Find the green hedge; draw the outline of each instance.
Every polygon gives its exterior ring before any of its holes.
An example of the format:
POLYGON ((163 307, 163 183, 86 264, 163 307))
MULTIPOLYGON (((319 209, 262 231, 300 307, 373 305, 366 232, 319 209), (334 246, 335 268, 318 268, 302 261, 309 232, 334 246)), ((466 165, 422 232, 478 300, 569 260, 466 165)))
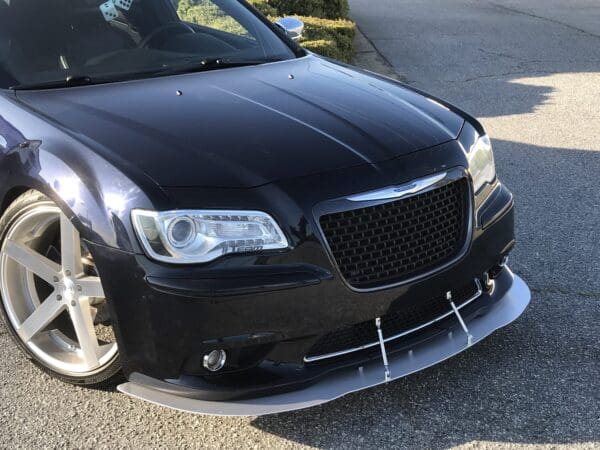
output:
POLYGON ((230 16, 226 14, 215 4, 208 0, 180 0, 178 4, 178 15, 184 20, 188 22, 210 27, 223 31, 235 34, 243 35, 247 34, 246 30, 236 21, 230 16))
POLYGON ((290 15, 290 14, 306 16, 312 16, 322 18, 331 19, 348 18, 349 8, 348 0, 269 0, 268 3, 279 11, 279 15, 290 15))
POLYGON ((277 10, 279 17, 292 14, 298 16, 305 24, 306 28, 301 45, 309 50, 327 57, 349 62, 354 58, 354 38, 356 31, 355 23, 346 19, 349 11, 348 0, 248 0, 260 11, 274 20, 273 8, 277 10))
MULTIPOLYGON (((352 21, 342 18, 348 15, 348 0, 249 0, 257 9, 274 21, 279 17, 291 14, 297 15, 305 24, 305 32, 300 45, 309 50, 327 57, 348 62, 352 60, 354 53, 353 39, 356 31, 355 25, 352 21)), ((212 2, 204 0, 180 0, 178 6, 179 15, 184 20, 216 28, 238 34, 243 34, 244 30, 239 24, 220 11, 212 2)))
POLYGON ((266 16, 278 16, 280 13, 274 6, 269 3, 269 0, 249 0, 249 2, 263 14, 266 16))
POLYGON ((305 24, 305 32, 301 45, 309 50, 324 56, 348 62, 352 60, 354 53, 354 39, 356 30, 354 22, 342 19, 333 20, 323 19, 312 17, 298 16, 305 24))

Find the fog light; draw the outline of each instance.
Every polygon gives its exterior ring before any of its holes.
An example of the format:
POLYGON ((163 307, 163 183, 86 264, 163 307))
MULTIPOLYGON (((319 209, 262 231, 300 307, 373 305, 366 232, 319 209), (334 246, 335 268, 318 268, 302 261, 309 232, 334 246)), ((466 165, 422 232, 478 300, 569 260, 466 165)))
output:
POLYGON ((203 365, 208 371, 215 372, 220 370, 224 367, 226 360, 227 356, 225 350, 214 350, 204 356, 203 361, 203 365))

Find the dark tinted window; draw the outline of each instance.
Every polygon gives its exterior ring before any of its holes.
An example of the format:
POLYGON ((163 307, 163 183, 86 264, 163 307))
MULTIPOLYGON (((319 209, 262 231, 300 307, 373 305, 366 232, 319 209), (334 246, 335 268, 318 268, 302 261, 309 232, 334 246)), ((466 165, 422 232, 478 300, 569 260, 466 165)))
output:
POLYGON ((112 77, 116 80, 159 74, 196 61, 217 58, 233 61, 268 61, 293 58, 295 54, 272 31, 236 0, 182 0, 174 3, 170 0, 0 0, 0 87, 63 80, 70 76, 86 76, 99 79, 112 77))

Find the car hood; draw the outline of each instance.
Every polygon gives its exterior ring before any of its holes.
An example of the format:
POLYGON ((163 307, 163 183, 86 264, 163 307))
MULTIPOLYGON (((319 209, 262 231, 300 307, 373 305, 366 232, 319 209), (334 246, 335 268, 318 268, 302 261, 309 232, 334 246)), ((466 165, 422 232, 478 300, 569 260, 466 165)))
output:
POLYGON ((18 92, 19 99, 86 143, 92 149, 113 162, 128 161, 162 186, 169 187, 252 187, 283 179, 304 176, 362 164, 375 164, 456 139, 464 122, 462 117, 446 107, 407 88, 313 56, 300 59, 256 66, 102 85, 53 90, 18 92))

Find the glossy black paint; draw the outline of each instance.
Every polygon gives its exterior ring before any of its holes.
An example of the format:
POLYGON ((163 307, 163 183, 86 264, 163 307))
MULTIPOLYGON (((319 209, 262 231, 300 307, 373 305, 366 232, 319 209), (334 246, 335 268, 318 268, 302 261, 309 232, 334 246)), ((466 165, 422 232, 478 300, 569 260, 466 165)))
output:
POLYGON ((19 92, 18 99, 68 130, 75 130, 84 135, 102 156, 113 162, 123 158, 133 162, 159 185, 173 187, 200 186, 248 188, 284 179, 321 173, 336 169, 380 162, 455 139, 462 128, 463 118, 403 88, 385 84, 311 56, 294 60, 242 68, 100 86, 63 91, 19 92))
POLYGON ((301 359, 318 336, 342 325, 367 321, 385 313, 393 301, 412 303, 463 284, 497 265, 514 244, 512 196, 498 181, 474 197, 474 230, 466 255, 454 265, 426 279, 371 293, 355 293, 344 284, 329 256, 313 210, 321 202, 402 183, 439 172, 468 169, 465 152, 483 131, 474 119, 437 99, 425 97, 406 86, 310 55, 296 60, 259 66, 116 84, 34 92, 0 92, 0 200, 4 207, 22 190, 36 188, 54 199, 73 220, 94 254, 108 298, 126 376, 137 373, 202 389, 198 395, 220 399, 262 393, 261 387, 275 379, 294 385, 314 378, 320 371, 306 371, 301 359), (249 209, 266 211, 277 220, 292 246, 288 250, 225 257, 208 264, 176 267, 150 261, 143 253, 130 225, 132 209, 249 209), (227 348, 231 356, 224 376, 211 377, 201 369, 201 355, 213 348, 227 348))
MULTIPOLYGON (((510 208, 486 233, 477 232, 469 254, 460 263, 430 279, 395 288, 364 294, 350 291, 338 276, 293 289, 275 290, 216 296, 204 292, 166 293, 149 284, 144 278, 150 274, 172 283, 186 284, 191 280, 203 279, 215 288, 228 288, 232 276, 249 276, 257 269, 250 264, 264 264, 264 271, 278 272, 290 258, 303 258, 310 250, 310 240, 290 254, 283 262, 280 257, 249 261, 247 267, 237 267, 234 271, 190 269, 183 280, 181 271, 150 264, 143 258, 122 252, 102 250, 98 267, 136 267, 132 273, 116 272, 107 283, 106 289, 120 300, 111 302, 117 317, 128 317, 124 324, 119 323, 117 329, 125 348, 126 373, 141 373, 160 380, 176 380, 177 384, 201 389, 194 398, 222 400, 243 396, 265 394, 277 387, 298 387, 336 369, 360 362, 366 356, 361 353, 317 367, 303 365, 303 358, 319 336, 342 325, 363 322, 385 314, 392 303, 399 302, 408 307, 463 284, 468 280, 478 277, 501 261, 504 249, 513 241, 514 215, 510 208), (231 359, 225 370, 229 376, 212 377, 201 368, 201 356, 214 348, 226 348, 231 359), (144 306, 140 311, 140 301, 144 306)), ((511 286, 511 279, 501 279, 492 299, 498 298, 511 286)), ((322 265, 334 271, 322 249, 320 255, 322 265)))
MULTIPOLYGON (((90 240, 108 246, 136 252, 142 251, 132 231, 129 215, 130 208, 169 209, 177 201, 165 196, 166 187, 244 187, 313 174, 323 174, 342 167, 361 167, 365 170, 378 170, 376 161, 390 160, 427 145, 455 139, 467 115, 432 98, 424 98, 407 87, 313 56, 296 60, 253 67, 104 85, 31 92, 1 91, 0 96, 0 134, 8 143, 1 147, 0 175, 5 182, 0 187, 0 196, 11 198, 11 190, 32 187, 44 192, 73 213, 74 219, 81 222, 81 233, 90 240), (236 90, 240 84, 245 86, 244 96, 274 104, 261 106, 218 90, 236 90), (276 83, 293 82, 298 86, 304 78, 304 86, 285 93, 276 83), (212 101, 203 107, 202 98, 194 97, 194 89, 210 92, 212 101), (296 103, 298 118, 284 112, 291 100, 296 103), (179 114, 178 101, 189 97, 193 100, 185 100, 188 116, 179 114), (300 99, 304 89, 309 93, 318 89, 320 98, 300 99), (221 88, 203 85, 217 82, 224 76, 230 81, 221 88), (191 90, 179 98, 175 92, 186 84, 191 90), (23 142, 30 140, 36 145, 18 148, 21 135, 23 142), (208 116, 211 127, 195 120, 208 116), (388 119, 390 109, 395 110, 395 124, 388 119), (236 114, 240 104, 249 115, 236 114), (320 122, 305 115, 315 112, 320 122), (280 124, 285 124, 286 134, 279 133, 280 124), (266 99, 264 90, 270 92, 275 99, 266 99), (287 79, 290 72, 297 73, 295 80, 287 79), (287 101, 277 106, 279 96, 287 101), (414 137, 417 143, 403 143, 414 137), (223 146, 221 142, 227 142, 234 148, 223 146)), ((220 203, 223 193, 219 190, 218 199, 205 197, 193 207, 206 207, 220 203)))
MULTIPOLYGON (((311 385, 346 368, 365 365, 372 361, 381 361, 381 354, 379 348, 375 347, 360 352, 320 363, 302 364, 290 362, 276 362, 266 359, 259 364, 243 371, 231 373, 224 378, 230 382, 225 382, 221 379, 184 375, 177 379, 166 382, 135 372, 130 375, 130 380, 134 382, 168 394, 194 399, 214 401, 223 401, 253 398, 297 390, 311 385)), ((414 335, 387 343, 386 348, 389 355, 405 352, 440 335, 447 335, 450 330, 457 334, 463 332, 457 320, 452 316, 414 335)), ((496 278, 493 293, 486 292, 479 299, 463 309, 462 314, 467 321, 480 315, 484 315, 512 286, 514 279, 508 271, 503 269, 496 278)), ((288 344, 285 350, 296 349, 300 351, 313 341, 312 339, 277 345, 282 346, 288 344)), ((266 357, 273 356, 277 352, 273 352, 266 357)))

